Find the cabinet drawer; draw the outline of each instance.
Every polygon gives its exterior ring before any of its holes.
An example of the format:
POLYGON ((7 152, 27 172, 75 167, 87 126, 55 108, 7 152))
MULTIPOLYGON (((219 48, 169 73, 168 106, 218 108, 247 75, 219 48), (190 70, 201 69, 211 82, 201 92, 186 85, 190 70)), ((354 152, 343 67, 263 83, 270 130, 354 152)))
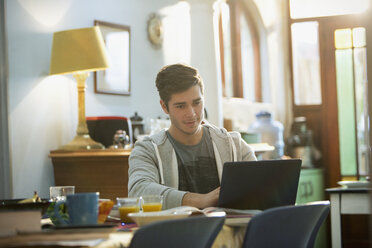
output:
POLYGON ((323 200, 324 198, 324 189, 323 174, 323 170, 321 169, 303 169, 301 172, 300 176, 296 203, 299 204, 305 203, 307 202, 323 200))

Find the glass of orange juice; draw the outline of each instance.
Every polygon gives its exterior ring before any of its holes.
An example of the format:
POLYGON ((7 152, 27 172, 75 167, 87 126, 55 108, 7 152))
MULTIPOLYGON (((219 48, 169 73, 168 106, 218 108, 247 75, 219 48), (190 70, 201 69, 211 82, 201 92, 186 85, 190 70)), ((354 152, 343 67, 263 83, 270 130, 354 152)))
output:
POLYGON ((143 196, 141 197, 141 201, 142 211, 145 212, 162 211, 163 197, 162 195, 150 195, 148 196, 143 196))
POLYGON ((126 223, 133 223, 134 221, 129 217, 128 216, 129 213, 134 213, 139 212, 140 208, 140 199, 138 198, 116 198, 121 222, 126 223))
POLYGON ((99 209, 98 218, 98 224, 103 224, 106 220, 112 209, 114 205, 114 203, 112 200, 108 199, 101 199, 100 197, 99 202, 99 206, 98 211, 99 209))

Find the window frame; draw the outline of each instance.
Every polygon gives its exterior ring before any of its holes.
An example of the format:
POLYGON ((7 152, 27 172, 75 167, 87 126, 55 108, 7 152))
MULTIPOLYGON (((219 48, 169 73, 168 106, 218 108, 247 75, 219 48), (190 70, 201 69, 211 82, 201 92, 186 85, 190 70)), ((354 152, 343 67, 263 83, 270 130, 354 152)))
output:
MULTIPOLYGON (((260 39, 258 29, 248 8, 242 1, 236 0, 230 0, 226 2, 229 6, 230 22, 230 30, 232 65, 233 93, 233 97, 244 98, 243 83, 243 74, 241 50, 241 42, 240 19, 242 16, 246 19, 251 36, 253 55, 254 55, 253 62, 254 67, 253 70, 254 74, 255 98, 255 102, 263 102, 261 71, 260 39)), ((223 96, 226 97, 226 81, 224 49, 224 35, 222 25, 222 16, 220 12, 218 15, 218 24, 220 52, 221 75, 223 90, 223 96)))
MULTIPOLYGON (((341 170, 339 144, 339 131, 337 105, 335 99, 337 99, 337 94, 335 90, 336 85, 335 62, 335 56, 329 56, 329 52, 334 50, 334 36, 325 35, 333 28, 348 28, 354 26, 364 26, 368 31, 368 19, 371 20, 370 14, 371 10, 361 14, 351 14, 327 16, 322 16, 298 18, 291 18, 290 13, 290 0, 287 1, 288 17, 288 22, 289 65, 291 73, 291 89, 293 116, 303 116, 307 117, 308 127, 312 130, 314 135, 313 139, 315 144, 320 150, 322 157, 321 161, 316 166, 325 169, 326 179, 325 179, 327 187, 337 186, 337 181, 342 180, 357 180, 362 176, 359 171, 359 163, 356 167, 357 171, 356 175, 342 175, 341 170), (319 51, 320 55, 321 89, 322 102, 318 105, 298 105, 294 103, 293 78, 292 36, 290 30, 293 23, 309 22, 316 21, 319 25, 319 51)), ((367 74, 370 78, 372 73, 368 73, 368 66, 367 68, 367 74)), ((369 116, 371 112, 371 108, 369 106, 369 116)), ((368 163, 371 171, 371 162, 368 163)), ((370 155, 368 160, 371 161, 370 155)))

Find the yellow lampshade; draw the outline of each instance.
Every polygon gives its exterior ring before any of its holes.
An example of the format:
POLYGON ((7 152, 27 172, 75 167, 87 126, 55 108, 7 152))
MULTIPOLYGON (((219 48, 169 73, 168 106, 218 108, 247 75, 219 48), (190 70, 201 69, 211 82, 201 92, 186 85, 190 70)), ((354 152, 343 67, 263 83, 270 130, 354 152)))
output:
POLYGON ((106 54, 106 50, 103 38, 99 29, 96 25, 95 27, 69 30, 57 32, 54 33, 50 66, 50 75, 63 74, 73 74, 73 75, 77 81, 78 99, 78 125, 76 135, 72 141, 60 148, 64 150, 91 149, 104 149, 103 145, 91 139, 89 133, 86 122, 85 111, 85 99, 86 79, 88 76, 89 72, 106 69, 108 66, 108 62, 106 54))
POLYGON ((54 33, 50 66, 50 75, 74 73, 75 72, 87 72, 106 69, 108 66, 108 61, 104 41, 98 26, 93 27, 69 30, 57 32, 54 33))

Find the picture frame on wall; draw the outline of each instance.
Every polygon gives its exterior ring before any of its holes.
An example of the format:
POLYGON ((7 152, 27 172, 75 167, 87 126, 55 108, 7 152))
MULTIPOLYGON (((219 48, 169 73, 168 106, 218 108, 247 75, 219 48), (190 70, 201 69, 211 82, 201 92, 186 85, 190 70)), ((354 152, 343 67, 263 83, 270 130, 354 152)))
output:
POLYGON ((95 93, 102 94, 122 95, 129 96, 131 92, 130 67, 130 27, 125 25, 116 24, 112 23, 95 20, 94 25, 99 27, 103 37, 108 55, 109 59, 109 69, 94 72, 94 81, 95 93))

